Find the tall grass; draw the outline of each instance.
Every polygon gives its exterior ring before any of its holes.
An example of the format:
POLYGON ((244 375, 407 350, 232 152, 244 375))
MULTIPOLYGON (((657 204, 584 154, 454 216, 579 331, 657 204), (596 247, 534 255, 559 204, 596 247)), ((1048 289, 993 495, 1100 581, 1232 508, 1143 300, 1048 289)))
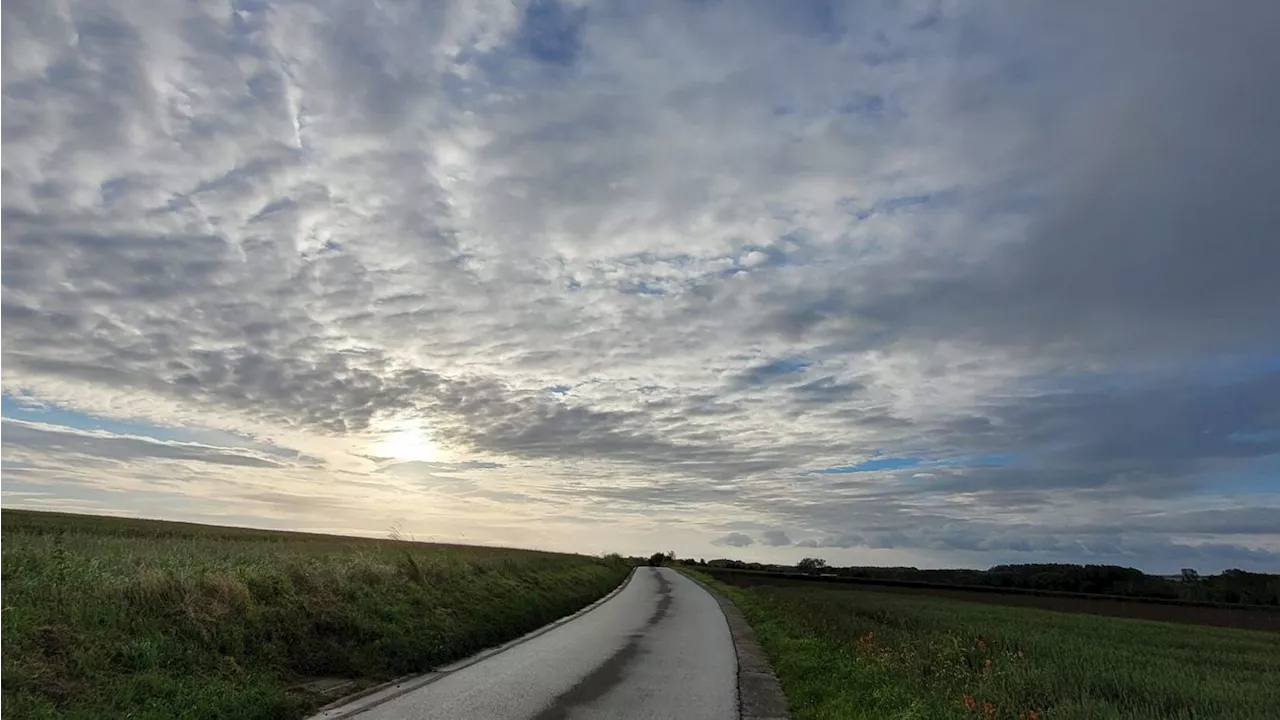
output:
POLYGON ((1280 634, 1083 615, 830 586, 741 588, 710 581, 740 607, 773 662, 796 720, 842 718, 981 718, 988 720, 1128 718, 1162 720, 1218 718, 1246 720, 1280 718, 1280 634))
POLYGON ((287 534, 165 523, 24 513, 3 511, 3 704, 5 717, 296 718, 315 708, 323 699, 301 688, 305 681, 321 677, 354 678, 365 684, 430 669, 517 636, 575 610, 608 592, 624 578, 628 568, 618 560, 517 550, 287 534))

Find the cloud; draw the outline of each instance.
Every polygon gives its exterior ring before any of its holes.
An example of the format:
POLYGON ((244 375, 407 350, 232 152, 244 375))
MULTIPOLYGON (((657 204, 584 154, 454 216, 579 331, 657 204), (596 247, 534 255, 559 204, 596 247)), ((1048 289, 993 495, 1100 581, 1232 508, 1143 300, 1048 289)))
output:
POLYGON ((740 533, 730 533, 716 540, 713 544, 722 545, 732 547, 742 548, 751 546, 754 542, 750 536, 740 533))
MULTIPOLYGON (((1008 33, 1029 32, 1045 47, 1076 47, 1034 88, 1005 74, 1006 68, 960 81, 956 93, 1006 92, 1012 102, 987 104, 958 115, 957 132, 965 133, 967 147, 958 160, 987 165, 991 174, 966 191, 977 214, 956 218, 964 235, 986 234, 971 250, 974 262, 954 264, 945 257, 907 256, 869 284, 853 285, 834 271, 826 283, 810 283, 778 296, 780 308, 766 320, 771 330, 813 334, 814 342, 838 333, 866 338, 864 327, 908 341, 943 339, 1008 347, 1020 353, 1133 363, 1204 354, 1275 352, 1276 327, 1265 308, 1277 298, 1266 269, 1280 261, 1280 248, 1268 236, 1280 213, 1265 197, 1280 181, 1271 170, 1280 158, 1280 149, 1260 142, 1280 111, 1280 94, 1260 69, 1280 57, 1258 28, 1275 20, 1275 9, 1254 2, 1212 19, 1193 3, 1176 3, 1157 15, 1136 4, 1103 21, 1062 9, 1003 12, 984 30, 1005 41, 1008 33), (1020 202, 1034 203, 1037 211, 1008 236, 999 222, 1020 202), (1007 184, 1032 174, 1052 178, 1050 186, 1010 194, 1007 184), (1191 56, 1178 52, 1188 27, 1197 27, 1191 56), (1090 87, 1082 93, 1069 92, 1087 79, 1090 87)), ((1036 62, 1036 51, 1015 43, 1009 54, 1036 62)))
MULTIPOLYGON (((14 2, 4 4, 3 385, 7 394, 98 417, 202 432, 208 447, 6 419, 34 481, 56 477, 65 502, 111 504, 103 483, 156 488, 154 462, 234 486, 246 512, 279 521, 282 496, 376 487, 417 510, 457 499, 457 527, 509 541, 526 519, 564 548, 594 547, 623 534, 642 551, 679 527, 693 550, 740 534, 762 558, 792 559, 791 536, 846 558, 975 563, 1036 556, 1178 566, 1180 556, 1276 568, 1280 542, 1264 528, 1280 501, 1280 465, 1276 244, 1280 105, 1272 3, 1125 5, 1103 19, 1076 6, 781 6, 729 4, 433 3, 425 6, 271 2, 242 7, 14 2), (380 439, 407 430, 430 440, 434 461, 379 456, 380 439), (74 470, 56 458, 71 450, 121 467, 74 470), (236 467, 263 471, 256 481, 223 474, 236 467)), ((384 518, 362 503, 340 525, 385 530, 384 518)), ((162 498, 128 500, 163 512, 162 498)), ((299 508, 298 525, 321 517, 299 508)))
POLYGON ((176 461, 186 461, 242 467, 271 468, 286 467, 285 463, 244 450, 214 447, 193 443, 167 442, 141 437, 118 435, 104 432, 82 431, 46 424, 6 419, 3 423, 5 441, 8 449, 39 450, 119 459, 144 457, 176 461))
POLYGON ((775 547, 792 545, 792 541, 786 533, 780 530, 768 530, 763 533, 762 538, 762 542, 766 545, 775 547))
POLYGON ((856 533, 844 533, 838 536, 830 537, 818 541, 818 547, 833 548, 878 547, 892 547, 893 545, 887 543, 888 540, 900 540, 899 545, 908 545, 906 538, 895 530, 886 533, 883 539, 878 538, 869 542, 863 535, 856 533))
POLYGON ((383 473, 406 474, 444 472, 464 472, 474 470, 492 469, 504 467, 501 463, 474 461, 454 462, 405 461, 401 462, 391 462, 379 468, 378 472, 383 473))

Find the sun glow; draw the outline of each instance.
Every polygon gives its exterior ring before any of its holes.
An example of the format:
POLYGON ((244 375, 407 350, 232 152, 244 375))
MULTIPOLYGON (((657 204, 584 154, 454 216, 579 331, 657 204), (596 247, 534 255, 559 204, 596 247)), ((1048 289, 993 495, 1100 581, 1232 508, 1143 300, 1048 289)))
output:
POLYGON ((372 454, 378 457, 407 461, 431 461, 439 459, 441 455, 440 449, 421 428, 415 425, 400 425, 383 432, 379 440, 373 445, 372 454))

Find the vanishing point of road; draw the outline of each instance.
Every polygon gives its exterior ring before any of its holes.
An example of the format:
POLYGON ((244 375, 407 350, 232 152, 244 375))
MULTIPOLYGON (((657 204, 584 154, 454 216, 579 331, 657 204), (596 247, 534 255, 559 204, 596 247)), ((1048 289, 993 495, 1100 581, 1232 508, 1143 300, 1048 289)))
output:
POLYGON ((454 671, 446 671, 419 687, 350 715, 340 709, 334 716, 365 720, 570 720, 574 719, 627 720, 682 718, 738 720, 737 660, 729 626, 716 599, 690 579, 668 568, 638 568, 618 594, 567 622, 454 671))

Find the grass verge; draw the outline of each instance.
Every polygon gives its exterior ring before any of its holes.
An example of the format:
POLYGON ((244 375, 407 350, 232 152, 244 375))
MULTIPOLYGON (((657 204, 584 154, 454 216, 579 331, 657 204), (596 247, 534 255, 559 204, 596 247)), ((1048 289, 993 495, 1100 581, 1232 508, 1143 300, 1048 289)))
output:
POLYGON ((731 599, 753 626, 773 664, 796 720, 917 718, 1052 719, 1135 718, 1157 720, 1218 718, 1246 720, 1274 718, 1280 699, 1280 636, 1270 633, 1064 613, 836 587, 730 586, 703 573, 691 573, 731 599))
POLYGON ((279 533, 151 521, 105 519, 4 510, 3 515, 3 703, 5 718, 300 718, 325 700, 302 687, 315 678, 352 678, 365 685, 429 669, 521 635, 592 602, 616 587, 630 569, 620 560, 551 553, 279 533))

